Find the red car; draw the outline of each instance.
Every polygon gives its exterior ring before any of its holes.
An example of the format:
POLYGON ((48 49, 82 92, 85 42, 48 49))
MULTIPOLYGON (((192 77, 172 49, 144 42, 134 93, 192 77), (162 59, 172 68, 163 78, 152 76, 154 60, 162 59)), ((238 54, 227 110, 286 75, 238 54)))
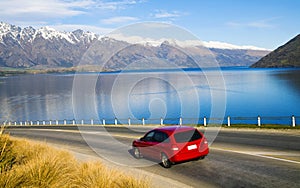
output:
POLYGON ((132 145, 135 158, 147 157, 155 160, 159 160, 161 165, 166 168, 169 168, 173 164, 178 162, 187 161, 195 159, 204 159, 209 152, 208 143, 206 139, 202 133, 195 128, 186 126, 167 126, 156 128, 146 133, 144 137, 133 141, 132 145))

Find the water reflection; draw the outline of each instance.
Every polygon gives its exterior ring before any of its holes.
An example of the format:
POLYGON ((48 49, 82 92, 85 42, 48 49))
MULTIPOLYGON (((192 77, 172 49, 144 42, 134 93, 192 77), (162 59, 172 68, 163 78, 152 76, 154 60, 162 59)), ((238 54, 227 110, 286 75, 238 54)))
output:
MULTIPOLYGON (((25 75, 0 78, 0 121, 51 120, 75 119, 89 121, 93 119, 107 119, 107 123, 114 123, 114 117, 119 118, 118 123, 128 124, 128 118, 131 118, 132 122, 141 124, 141 119, 145 118, 146 123, 159 123, 161 117, 170 119, 169 123, 179 123, 179 116, 186 119, 197 117, 201 123, 203 116, 208 117, 212 110, 212 101, 219 104, 226 102, 226 111, 225 116, 238 117, 257 117, 258 115, 267 117, 300 116, 300 108, 296 105, 300 103, 300 70, 272 69, 230 69, 222 71, 226 86, 225 91, 227 96, 225 101, 219 96, 225 89, 218 85, 218 78, 214 78, 214 71, 204 74, 198 71, 185 72, 153 73, 97 74, 82 74, 82 79, 76 94, 72 93, 74 75, 70 74, 48 75, 25 75), (90 83, 90 79, 96 79, 95 86, 90 83), (208 83, 207 74, 212 79, 208 80, 215 83, 208 83), (216 93, 212 99, 212 92, 216 93), (73 113, 78 114, 76 118, 73 113)), ((271 122, 291 123, 289 119, 282 120, 279 118, 271 122)), ((232 120, 232 123, 238 123, 238 120, 232 120)))

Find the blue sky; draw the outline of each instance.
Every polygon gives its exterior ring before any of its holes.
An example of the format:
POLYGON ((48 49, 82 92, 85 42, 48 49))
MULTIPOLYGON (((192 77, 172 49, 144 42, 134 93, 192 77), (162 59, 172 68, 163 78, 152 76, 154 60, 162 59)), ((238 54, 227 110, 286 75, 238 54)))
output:
POLYGON ((148 21, 163 22, 173 24, 185 28, 203 41, 219 41, 239 45, 251 45, 264 48, 274 49, 283 44, 295 36, 300 33, 299 12, 300 0, 254 0, 250 1, 240 0, 208 0, 204 1, 200 0, 189 1, 177 0, 168 1, 158 0, 119 0, 115 1, 99 0, 36 0, 31 1, 25 0, 0 0, 0 21, 11 23, 22 27, 31 26, 38 28, 44 26, 50 26, 60 30, 70 31, 80 28, 101 34, 107 33, 115 29, 130 24, 148 21))

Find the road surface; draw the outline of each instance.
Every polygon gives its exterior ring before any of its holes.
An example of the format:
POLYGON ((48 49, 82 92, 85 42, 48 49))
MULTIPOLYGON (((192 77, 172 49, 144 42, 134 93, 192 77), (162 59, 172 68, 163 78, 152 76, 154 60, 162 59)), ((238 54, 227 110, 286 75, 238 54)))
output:
MULTIPOLYGON (((174 165, 169 169, 165 169, 149 160, 143 159, 140 160, 134 159, 130 152, 130 146, 133 139, 141 137, 144 133, 154 127, 136 127, 132 128, 107 126, 108 127, 96 126, 47 126, 17 127, 11 126, 5 130, 15 137, 19 137, 28 138, 62 146, 73 151, 102 158, 110 163, 122 164, 123 168, 129 166, 162 176, 182 183, 186 186, 193 187, 299 187, 300 183, 300 132, 297 130, 282 131, 270 130, 250 130, 222 129, 218 134, 215 140, 210 146, 210 153, 204 160, 192 161, 174 165)), ((199 129, 207 134, 214 131, 209 129, 205 130, 199 129)))

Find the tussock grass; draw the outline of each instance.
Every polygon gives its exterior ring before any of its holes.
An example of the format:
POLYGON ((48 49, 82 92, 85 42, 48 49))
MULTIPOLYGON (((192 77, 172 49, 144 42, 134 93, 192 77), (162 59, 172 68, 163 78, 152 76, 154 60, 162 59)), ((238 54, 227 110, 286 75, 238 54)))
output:
POLYGON ((115 188, 113 187, 143 188, 150 187, 149 182, 144 179, 136 179, 130 176, 124 174, 116 170, 108 168, 99 162, 92 162, 80 163, 68 152, 52 148, 46 145, 24 140, 14 140, 10 139, 9 135, 3 134, 3 128, 0 132, 0 187, 12 188, 15 187, 41 187, 45 188, 50 187, 80 187, 89 188, 104 187, 115 188))

